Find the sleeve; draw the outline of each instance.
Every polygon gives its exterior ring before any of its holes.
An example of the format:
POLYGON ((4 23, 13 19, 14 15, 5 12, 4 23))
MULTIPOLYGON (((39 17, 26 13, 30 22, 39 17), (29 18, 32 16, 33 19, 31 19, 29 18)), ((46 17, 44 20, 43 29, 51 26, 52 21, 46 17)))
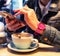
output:
POLYGON ((47 44, 52 45, 58 47, 60 47, 60 31, 59 31, 55 28, 48 25, 46 25, 46 29, 44 33, 40 39, 41 39, 41 41, 47 44))

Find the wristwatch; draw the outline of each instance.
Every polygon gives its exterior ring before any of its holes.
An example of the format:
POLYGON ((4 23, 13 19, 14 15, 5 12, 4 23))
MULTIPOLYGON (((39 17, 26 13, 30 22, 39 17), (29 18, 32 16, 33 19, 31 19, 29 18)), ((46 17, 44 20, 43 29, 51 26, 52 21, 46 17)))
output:
POLYGON ((41 22, 38 24, 38 28, 36 29, 36 33, 39 33, 40 35, 40 32, 45 30, 46 28, 45 24, 41 22))

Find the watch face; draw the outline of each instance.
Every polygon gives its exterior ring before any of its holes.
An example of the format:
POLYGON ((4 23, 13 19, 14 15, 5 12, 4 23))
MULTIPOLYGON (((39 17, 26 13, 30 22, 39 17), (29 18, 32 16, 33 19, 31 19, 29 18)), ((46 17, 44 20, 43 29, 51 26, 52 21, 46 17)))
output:
POLYGON ((41 23, 39 23, 38 26, 39 29, 44 30, 45 28, 45 24, 41 23))

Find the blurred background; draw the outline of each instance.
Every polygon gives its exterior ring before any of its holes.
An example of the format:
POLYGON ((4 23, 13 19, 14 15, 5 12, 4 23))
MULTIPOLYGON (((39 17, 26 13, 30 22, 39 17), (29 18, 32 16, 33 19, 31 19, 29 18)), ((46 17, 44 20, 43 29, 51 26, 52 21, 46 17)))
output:
MULTIPOLYGON (((12 14, 16 14, 12 11, 20 8, 21 8, 25 5, 23 4, 28 0, 17 0, 19 1, 15 0, 0 0, 0 11, 6 11, 12 14)), ((0 16, 0 22, 4 22, 2 23, 6 24, 5 21, 1 15, 0 16)), ((17 16, 18 19, 20 16, 17 16)))

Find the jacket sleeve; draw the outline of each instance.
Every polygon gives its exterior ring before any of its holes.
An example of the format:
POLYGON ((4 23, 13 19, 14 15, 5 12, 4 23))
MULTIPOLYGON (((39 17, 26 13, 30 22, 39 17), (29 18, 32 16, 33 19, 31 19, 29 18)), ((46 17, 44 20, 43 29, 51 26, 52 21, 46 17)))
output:
POLYGON ((59 31, 55 28, 51 26, 47 25, 46 24, 46 28, 44 33, 40 39, 41 41, 47 44, 55 46, 60 48, 60 31, 59 31))

